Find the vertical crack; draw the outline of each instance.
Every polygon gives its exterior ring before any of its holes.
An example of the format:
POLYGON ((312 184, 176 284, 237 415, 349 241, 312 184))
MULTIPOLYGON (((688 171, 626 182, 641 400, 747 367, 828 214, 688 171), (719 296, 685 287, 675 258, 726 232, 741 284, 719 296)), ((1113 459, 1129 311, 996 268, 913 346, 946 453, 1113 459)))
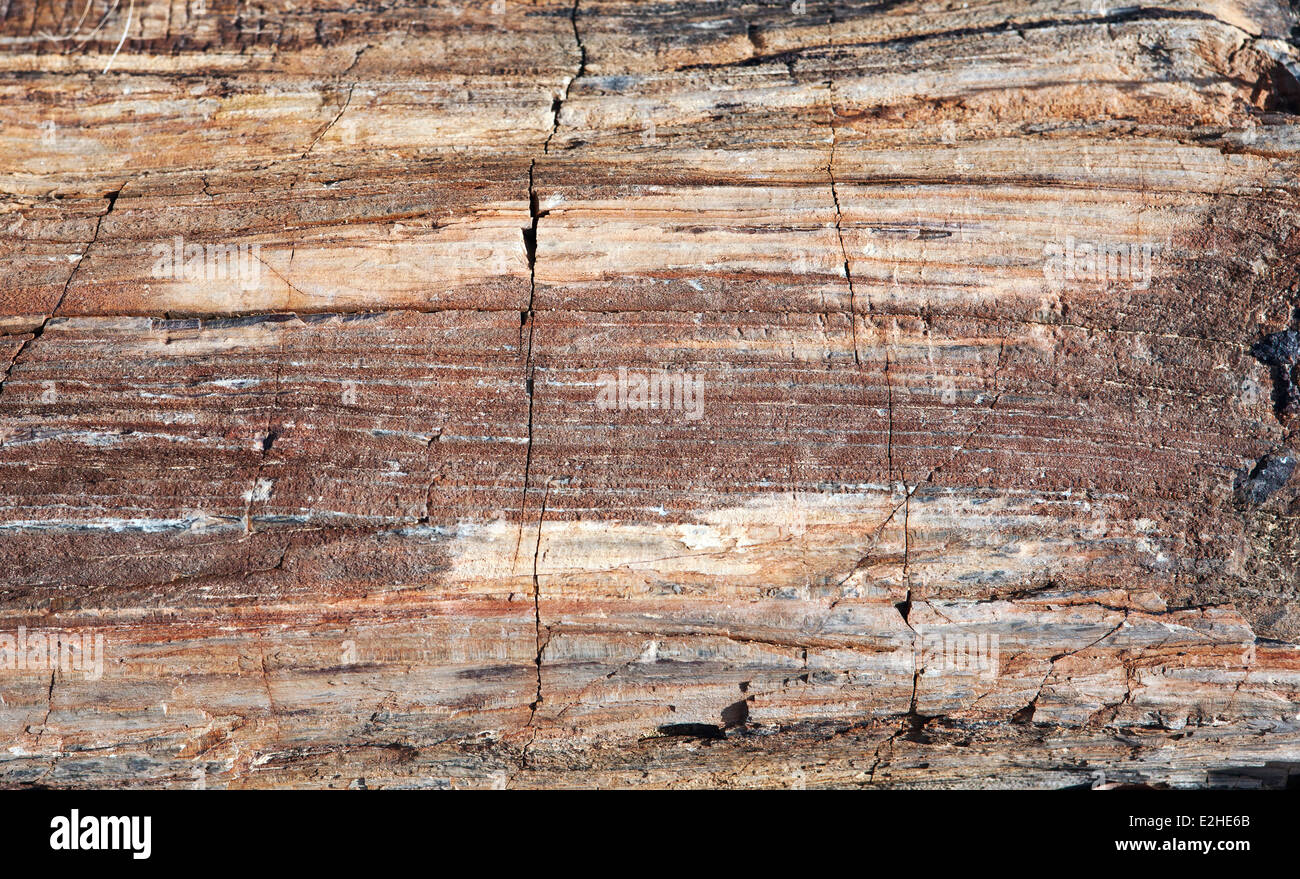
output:
POLYGON ((868 770, 868 782, 869 784, 874 782, 875 775, 884 758, 881 755, 881 751, 888 745, 892 758, 893 744, 898 737, 904 732, 901 727, 878 744, 873 755, 873 761, 868 770))
POLYGON ((442 466, 435 468, 433 463, 430 459, 430 452, 434 443, 439 441, 444 427, 438 427, 425 443, 428 477, 423 494, 424 500, 423 513, 417 523, 426 526, 430 524, 430 512, 432 504, 432 492, 434 485, 442 474, 442 466))
POLYGON ((536 285, 536 262, 538 225, 544 213, 540 211, 535 185, 535 175, 536 159, 529 166, 528 193, 530 225, 522 231, 530 277, 529 297, 526 309, 521 315, 521 346, 524 351, 524 373, 525 389, 528 401, 526 453, 519 533, 517 537, 515 556, 517 563, 519 548, 522 541, 523 514, 526 509, 530 484, 534 431, 534 410, 535 370, 533 359, 533 349, 535 322, 534 308, 536 285), (527 331, 526 343, 523 337, 525 327, 527 331))
MULTIPOLYGON (((517 564, 530 486, 534 435, 535 367, 533 360, 535 321, 536 262, 538 226, 544 213, 540 211, 535 182, 536 159, 529 166, 528 193, 530 226, 522 230, 530 275, 529 297, 526 311, 521 314, 521 332, 527 327, 527 340, 524 349, 524 377, 528 406, 527 441, 519 526, 515 555, 517 564)), ((544 518, 549 487, 549 483, 544 485, 531 571, 534 604, 536 690, 526 727, 532 729, 532 736, 522 749, 521 768, 527 768, 529 750, 536 737, 535 717, 542 700, 542 657, 545 645, 542 639, 538 569, 542 525, 544 518)))
MULTIPOLYGON (((524 351, 524 376, 528 405, 528 421, 519 535, 516 542, 515 559, 517 564, 523 529, 523 515, 526 510, 530 487, 534 437, 535 374, 534 356, 536 272, 539 222, 548 212, 540 209, 536 185, 536 158, 530 162, 528 177, 528 196, 530 223, 522 232, 529 271, 529 296, 526 310, 521 313, 521 347, 524 351), (527 331, 526 343, 523 337, 525 327, 527 331)), ((535 718, 542 701, 542 670, 543 654, 549 640, 544 641, 540 609, 540 585, 538 573, 542 524, 544 520, 549 489, 549 480, 543 488, 531 574, 533 595, 536 650, 534 660, 536 671, 536 691, 526 726, 532 730, 532 734, 522 750, 520 768, 527 768, 529 751, 536 737, 535 718)), ((587 55, 577 23, 580 0, 574 0, 569 17, 578 54, 578 62, 573 76, 566 82, 560 95, 552 100, 552 128, 543 144, 543 155, 548 154, 552 140, 559 130, 561 110, 574 83, 586 73, 587 55)))
POLYGON ((532 730, 532 734, 522 750, 521 757, 521 768, 528 767, 529 751, 537 735, 535 723, 537 711, 543 702, 543 689, 542 672, 543 654, 549 642, 549 636, 543 641, 540 607, 540 583, 538 573, 542 532, 549 490, 549 480, 544 486, 537 527, 537 534, 532 563, 532 575, 536 651, 534 659, 536 675, 536 684, 535 699, 530 705, 530 714, 526 726, 532 730))
MULTIPOLYGON (((41 723, 41 726, 36 735, 35 742, 36 746, 38 746, 47 729, 50 716, 52 712, 53 704, 53 695, 55 687, 57 668, 51 671, 50 679, 47 691, 47 708, 41 723)), ((60 648, 61 644, 56 645, 56 657, 60 648)))
MULTIPOLYGON (((888 478, 891 483, 894 470, 893 457, 894 409, 891 369, 891 358, 888 346, 888 331, 886 337, 886 345, 884 369, 884 377, 886 382, 887 398, 887 458, 888 478)), ((904 482, 904 489, 906 492, 906 486, 904 482)))
MULTIPOLYGON (((907 596, 907 605, 910 609, 912 592, 910 568, 910 533, 909 528, 910 506, 910 499, 915 490, 907 492, 905 474, 903 483, 905 492, 903 516, 903 541, 904 555, 902 567, 907 596)), ((906 621, 906 614, 903 619, 906 621)))

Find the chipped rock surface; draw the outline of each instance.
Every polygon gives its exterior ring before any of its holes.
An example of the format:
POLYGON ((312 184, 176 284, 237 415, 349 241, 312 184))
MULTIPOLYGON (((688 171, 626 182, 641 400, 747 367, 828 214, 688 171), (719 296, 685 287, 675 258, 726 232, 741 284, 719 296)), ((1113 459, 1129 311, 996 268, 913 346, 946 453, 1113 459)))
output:
POLYGON ((1123 781, 1163 786, 1282 786, 1300 758, 1300 498, 1295 472, 1300 271, 1300 88, 1291 5, 1267 0, 1122 6, 1042 0, 974 4, 469 0, 359 9, 347 3, 134 2, 132 16, 106 2, 12 0, 0 23, 0 784, 9 787, 1074 786, 1123 781))

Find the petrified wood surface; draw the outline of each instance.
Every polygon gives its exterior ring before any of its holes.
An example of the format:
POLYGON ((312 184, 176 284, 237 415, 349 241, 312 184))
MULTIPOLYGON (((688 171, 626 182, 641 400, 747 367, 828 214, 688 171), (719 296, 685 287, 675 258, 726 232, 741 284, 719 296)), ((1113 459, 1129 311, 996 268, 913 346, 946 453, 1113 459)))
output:
POLYGON ((9 786, 1063 786, 1118 781, 1180 786, 1281 784, 1300 755, 1300 499, 1289 339, 1300 291, 1300 93, 1291 8, 1268 0, 1168 1, 1155 8, 1072 2, 688 2, 469 0, 423 4, 11 0, 0 22, 0 632, 103 638, 103 675, 25 661, 0 669, 0 783, 9 786), (600 407, 601 378, 622 371, 702 380, 702 411, 600 407), (176 241, 255 254, 236 278, 158 271, 156 246, 176 241), (1061 272, 1058 254, 1088 246, 1145 253, 1123 272, 1061 272), (951 644, 995 644, 990 668, 953 659, 951 644))

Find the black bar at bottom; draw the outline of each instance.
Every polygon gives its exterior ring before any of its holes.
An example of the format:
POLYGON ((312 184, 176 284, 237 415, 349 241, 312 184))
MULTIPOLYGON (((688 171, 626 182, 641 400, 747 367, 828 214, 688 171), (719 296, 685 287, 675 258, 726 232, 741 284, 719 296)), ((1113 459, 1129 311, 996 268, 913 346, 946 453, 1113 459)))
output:
POLYGON ((312 792, 74 792, 10 792, 1 800, 0 817, 8 852, 55 866, 108 865, 133 870, 241 867, 375 867, 377 856, 394 868, 405 858, 427 863, 457 853, 447 866, 477 853, 487 864, 521 857, 526 851, 557 865, 578 854, 586 862, 604 852, 650 870, 697 869, 709 863, 693 854, 714 854, 719 865, 762 862, 762 848, 774 844, 813 869, 823 845, 871 858, 890 851, 928 869, 1030 864, 1039 869, 1086 867, 1101 864, 1183 867, 1194 861, 1224 869, 1265 857, 1277 859, 1293 850, 1294 814, 1286 793, 1090 791, 1042 792, 892 791, 851 801, 843 796, 821 802, 775 796, 716 799, 697 794, 687 802, 659 798, 600 802, 574 796, 523 801, 475 796, 452 804, 421 791, 372 794, 312 792))

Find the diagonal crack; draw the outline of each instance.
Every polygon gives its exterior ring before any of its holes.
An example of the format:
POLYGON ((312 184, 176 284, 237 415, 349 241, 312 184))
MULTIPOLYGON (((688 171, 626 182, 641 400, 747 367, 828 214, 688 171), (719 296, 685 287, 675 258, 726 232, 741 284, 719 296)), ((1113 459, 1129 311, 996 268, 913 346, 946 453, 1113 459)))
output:
MULTIPOLYGON (((842 230, 842 210, 838 195, 837 182, 834 169, 838 143, 837 113, 835 103, 835 86, 833 77, 826 80, 831 138, 831 147, 826 168, 830 184, 830 189, 835 208, 835 229, 843 261, 843 270, 850 293, 850 314, 855 366, 861 366, 857 334, 856 291, 850 268, 850 262, 842 230)), ((827 21, 827 48, 833 50, 835 17, 833 5, 827 21)), ((868 298, 867 306, 868 314, 873 309, 868 298)), ((886 363, 886 377, 888 377, 888 357, 886 363)))
POLYGON ((551 108, 552 116, 552 128, 543 145, 543 153, 547 155, 553 137, 558 133, 560 122, 560 114, 563 104, 567 101, 573 84, 586 73, 587 59, 587 52, 581 38, 578 26, 578 11, 580 0, 574 0, 570 13, 570 22, 579 58, 574 75, 565 82, 561 94, 553 99, 551 108))
POLYGON ((127 185, 125 181, 117 190, 106 194, 108 203, 104 212, 98 216, 91 238, 78 256, 57 300, 50 312, 33 331, 31 337, 22 343, 0 377, 0 395, 5 385, 12 371, 28 348, 42 336, 49 323, 57 314, 64 301, 73 282, 91 249, 98 240, 104 219, 114 210, 118 198, 127 185))
MULTIPOLYGON (((330 121, 313 139, 306 149, 299 158, 306 158, 325 134, 335 126, 349 107, 356 87, 357 83, 353 82, 349 86, 346 98, 342 105, 334 117, 330 121)), ((357 60, 359 60, 361 52, 357 54, 357 60)))
MULTIPOLYGON (((834 168, 838 137, 835 121, 836 115, 832 93, 830 104, 830 127, 832 138, 831 149, 826 168, 829 179, 831 194, 835 209, 835 228, 843 262, 843 271, 850 292, 850 315, 854 353, 854 362, 857 367, 861 365, 857 334, 856 290, 851 272, 850 261, 842 230, 842 210, 838 195, 837 183, 834 168)), ((827 81, 828 88, 833 88, 832 83, 827 81)), ((870 314, 871 306, 869 300, 867 306, 870 314)))
POLYGON ((1125 607, 1123 616, 1115 626, 1095 640, 1081 647, 1071 650, 1064 651, 1049 658, 1049 666, 1033 698, 1022 708, 1012 715, 1013 720, 1025 723, 1032 723, 1037 707, 1037 703, 1042 694, 1042 690, 1055 673, 1055 666, 1058 661, 1090 649, 1112 636, 1127 624, 1130 611, 1125 607))
MULTIPOLYGON (((5 384, 12 370, 22 355, 39 334, 23 341, 5 368, 3 375, 0 375, 0 394, 2 394, 5 384)), ((43 331, 44 327, 44 321, 38 329, 38 331, 43 331)))

